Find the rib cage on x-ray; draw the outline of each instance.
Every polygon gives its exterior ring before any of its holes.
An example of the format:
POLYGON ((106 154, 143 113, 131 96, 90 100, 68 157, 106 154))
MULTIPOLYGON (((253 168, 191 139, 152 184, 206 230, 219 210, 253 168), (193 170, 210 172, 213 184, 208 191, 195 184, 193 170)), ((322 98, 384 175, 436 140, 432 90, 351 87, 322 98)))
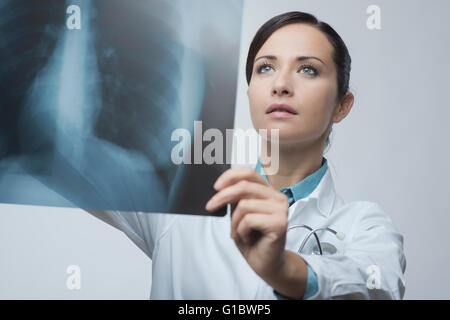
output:
MULTIPOLYGON (((1 190, 12 184, 11 177, 24 171, 75 205, 86 208, 163 212, 167 211, 170 192, 180 187, 174 185, 178 168, 170 159, 170 141, 172 131, 187 124, 180 106, 181 74, 183 57, 188 49, 181 44, 175 22, 182 21, 184 12, 172 1, 130 1, 116 0, 72 1, 50 0, 45 1, 5 0, 0 5, 1 110, 0 155, 1 190), (66 26, 66 9, 73 3, 81 8, 81 30, 69 30, 66 26)), ((13 192, 33 193, 32 186, 15 183, 13 192)), ((202 87, 202 65, 197 58, 198 70, 197 84, 202 87)), ((189 115, 194 119, 200 114, 201 104, 196 109, 191 109, 189 115)), ((43 194, 43 204, 49 201, 43 194)))

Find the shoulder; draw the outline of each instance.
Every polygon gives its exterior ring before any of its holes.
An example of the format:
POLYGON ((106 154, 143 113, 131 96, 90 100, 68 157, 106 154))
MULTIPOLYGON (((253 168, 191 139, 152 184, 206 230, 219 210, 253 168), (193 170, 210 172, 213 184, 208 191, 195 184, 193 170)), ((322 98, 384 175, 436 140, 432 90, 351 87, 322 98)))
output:
POLYGON ((376 202, 364 200, 359 200, 345 201, 340 195, 336 194, 334 209, 337 213, 345 213, 350 214, 356 219, 360 219, 374 217, 381 217, 390 218, 388 213, 382 205, 376 202))
POLYGON ((389 214, 381 204, 375 202, 369 201, 359 200, 357 201, 353 201, 348 204, 352 209, 355 215, 355 218, 361 221, 380 220, 384 220, 392 222, 391 218, 389 214))
POLYGON ((381 204, 370 201, 358 200, 346 203, 342 206, 342 210, 346 211, 351 222, 348 229, 350 237, 353 241, 360 240, 375 242, 397 244, 402 247, 404 240, 403 236, 394 224, 390 215, 381 204))
POLYGON ((360 230, 368 230, 377 226, 391 229, 395 229, 391 216, 381 203, 364 200, 357 200, 346 202, 339 196, 337 195, 336 199, 335 214, 339 216, 346 216, 353 226, 356 226, 360 230))

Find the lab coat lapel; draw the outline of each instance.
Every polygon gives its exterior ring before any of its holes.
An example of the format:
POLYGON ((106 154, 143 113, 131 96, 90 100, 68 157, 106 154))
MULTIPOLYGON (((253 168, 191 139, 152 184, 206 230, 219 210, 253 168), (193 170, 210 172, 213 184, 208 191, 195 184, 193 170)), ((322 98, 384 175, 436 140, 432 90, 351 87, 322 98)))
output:
POLYGON ((288 222, 289 223, 293 222, 294 217, 297 217, 303 209, 307 206, 311 209, 316 211, 320 215, 328 219, 332 211, 336 196, 333 178, 329 168, 328 168, 318 185, 309 196, 306 197, 295 202, 291 207, 289 211, 288 222))

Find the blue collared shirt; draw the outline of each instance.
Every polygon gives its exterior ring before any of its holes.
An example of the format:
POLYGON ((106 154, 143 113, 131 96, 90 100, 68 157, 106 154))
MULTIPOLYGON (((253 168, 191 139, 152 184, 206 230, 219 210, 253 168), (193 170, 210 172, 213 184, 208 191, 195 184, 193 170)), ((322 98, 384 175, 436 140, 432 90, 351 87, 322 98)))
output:
MULTIPOLYGON (((292 186, 280 189, 280 192, 283 192, 288 197, 290 206, 297 201, 307 196, 312 193, 319 183, 324 175, 328 167, 327 159, 324 156, 322 159, 322 166, 316 171, 302 180, 292 186)), ((316 274, 307 263, 307 282, 303 299, 306 299, 316 294, 318 290, 318 283, 316 274)), ((260 173, 267 183, 269 183, 267 178, 261 165, 259 158, 255 170, 260 173)), ((275 289, 274 292, 279 298, 284 299, 289 299, 278 293, 275 289)))

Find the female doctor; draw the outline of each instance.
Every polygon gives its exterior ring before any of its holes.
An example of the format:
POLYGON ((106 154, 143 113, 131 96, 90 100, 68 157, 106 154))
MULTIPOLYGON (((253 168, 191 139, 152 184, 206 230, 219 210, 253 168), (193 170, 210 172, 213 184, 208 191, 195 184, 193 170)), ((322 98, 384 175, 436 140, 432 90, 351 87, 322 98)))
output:
MULTIPOLYGON (((97 217, 121 230, 152 259, 152 280, 151 299, 402 299, 404 295, 406 262, 403 251, 403 237, 395 228, 390 218, 380 205, 365 201, 345 202, 336 192, 327 159, 322 156, 334 123, 338 123, 349 114, 355 98, 348 92, 351 60, 345 44, 338 34, 327 24, 306 13, 300 12, 289 12, 270 19, 257 32, 250 46, 247 59, 246 71, 251 118, 255 129, 279 129, 279 171, 275 174, 266 176, 263 164, 269 159, 259 158, 256 168, 235 168, 227 170, 216 181, 214 187, 217 192, 206 205, 206 210, 213 211, 227 204, 233 204, 225 217, 172 214, 158 214, 128 213, 116 211, 88 211, 97 217)), ((270 147, 270 140, 260 148, 270 147)), ((263 149, 260 158, 267 154, 263 149)))

